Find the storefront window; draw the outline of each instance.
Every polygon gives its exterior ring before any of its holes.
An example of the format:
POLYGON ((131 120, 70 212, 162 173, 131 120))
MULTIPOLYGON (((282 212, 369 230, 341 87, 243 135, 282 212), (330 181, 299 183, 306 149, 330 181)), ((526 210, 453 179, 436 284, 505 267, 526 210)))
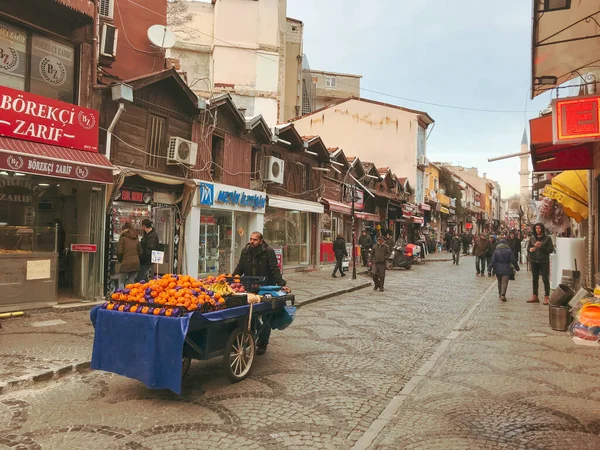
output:
POLYGON ((233 215, 232 211, 220 211, 216 210, 202 209, 200 220, 200 242, 198 268, 199 276, 205 276, 211 274, 231 273, 233 269, 232 264, 233 215))
POLYGON ((75 68, 76 64, 75 51, 75 46, 63 43, 0 22, 0 85, 25 91, 66 102, 73 103, 75 99, 75 68), (31 53, 27 52, 29 41, 31 45, 31 53), (27 70, 30 66, 29 77, 27 70))
POLYGON ((283 247, 283 265, 289 267, 304 265, 309 264, 309 213, 297 211, 290 211, 267 207, 267 213, 265 218, 264 235, 265 239, 271 247, 283 247))

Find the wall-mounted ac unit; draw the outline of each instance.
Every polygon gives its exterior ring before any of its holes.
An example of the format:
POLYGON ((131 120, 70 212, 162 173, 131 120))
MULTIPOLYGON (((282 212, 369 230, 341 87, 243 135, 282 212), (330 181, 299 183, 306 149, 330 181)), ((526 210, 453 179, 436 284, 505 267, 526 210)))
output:
POLYGON ((169 143, 167 159, 167 164, 182 164, 192 166, 196 163, 196 159, 198 147, 197 143, 178 137, 171 137, 169 143))
POLYGON ((279 184, 283 184, 284 178, 284 161, 278 158, 271 156, 269 156, 264 158, 264 164, 263 177, 264 181, 268 181, 279 184))
POLYGON ((422 155, 418 156, 417 157, 417 165, 423 167, 427 167, 428 165, 428 164, 426 156, 422 155))
POLYGON ((107 57, 114 58, 116 57, 118 38, 118 29, 114 26, 105 22, 102 26, 101 39, 100 51, 100 55, 107 57))

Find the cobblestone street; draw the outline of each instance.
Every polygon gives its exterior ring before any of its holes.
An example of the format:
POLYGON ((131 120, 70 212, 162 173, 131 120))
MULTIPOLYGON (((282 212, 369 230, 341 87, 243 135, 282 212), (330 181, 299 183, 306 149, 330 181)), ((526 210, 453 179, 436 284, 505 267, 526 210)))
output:
MULTIPOLYGON (((499 303, 494 278, 475 278, 473 257, 464 257, 459 266, 439 261, 413 267, 411 271, 395 270, 387 274, 385 294, 366 288, 301 307, 288 330, 273 332, 268 352, 256 360, 250 378, 233 385, 225 378, 220 359, 206 363, 195 361, 184 380, 184 394, 147 390, 140 382, 107 373, 86 371, 22 389, 11 390, 0 396, 0 449, 221 449, 225 448, 274 449, 288 448, 491 449, 499 448, 548 449, 598 449, 600 440, 600 390, 597 373, 600 362, 599 349, 575 346, 566 333, 553 332, 548 326, 547 306, 525 304, 530 286, 530 276, 522 270, 508 288, 508 303, 499 303)), ((72 331, 74 342, 92 341, 88 317, 82 313, 82 324, 72 331)), ((18 333, 11 325, 0 331, 0 343, 4 332, 18 333)), ((23 354, 36 343, 27 341, 23 345, 23 354)))

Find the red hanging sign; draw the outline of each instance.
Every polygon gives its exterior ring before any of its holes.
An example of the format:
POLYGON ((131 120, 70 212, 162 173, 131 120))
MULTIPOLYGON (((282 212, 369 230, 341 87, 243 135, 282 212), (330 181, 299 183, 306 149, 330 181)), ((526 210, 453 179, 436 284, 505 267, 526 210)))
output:
POLYGON ((98 111, 90 109, 2 86, 0 86, 0 135, 13 138, 71 148, 91 152, 98 152, 99 116, 98 111))
POLYGON ((552 100, 553 140, 553 144, 565 143, 588 142, 600 138, 600 96, 591 96, 556 99, 552 100))

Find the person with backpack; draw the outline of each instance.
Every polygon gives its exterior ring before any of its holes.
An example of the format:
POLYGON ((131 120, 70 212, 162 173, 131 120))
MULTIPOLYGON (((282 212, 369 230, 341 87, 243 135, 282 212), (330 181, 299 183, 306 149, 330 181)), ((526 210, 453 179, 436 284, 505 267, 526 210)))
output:
POLYGON ((341 277, 345 277, 346 276, 343 271, 343 267, 342 262, 343 258, 349 256, 346 247, 346 243, 342 235, 343 234, 338 234, 333 244, 333 249, 336 259, 336 263, 332 275, 333 278, 336 278, 336 272, 339 270, 341 277))

